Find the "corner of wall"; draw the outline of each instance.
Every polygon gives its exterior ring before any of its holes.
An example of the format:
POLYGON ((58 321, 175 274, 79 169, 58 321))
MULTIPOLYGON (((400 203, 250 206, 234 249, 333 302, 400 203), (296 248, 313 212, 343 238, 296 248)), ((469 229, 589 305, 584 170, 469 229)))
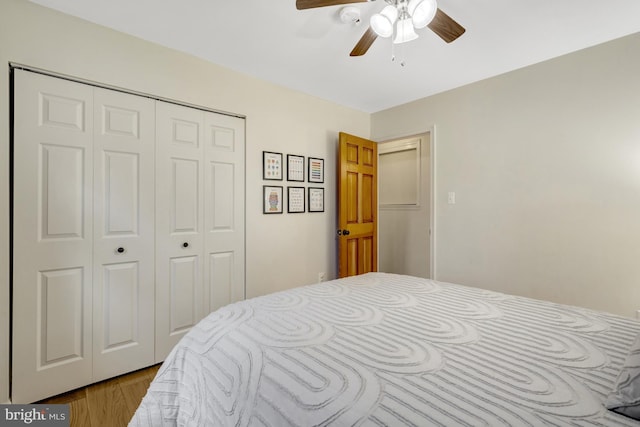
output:
MULTIPOLYGON (((10 332, 9 328, 10 320, 9 315, 10 311, 9 270, 9 202, 9 128, 8 124, 9 118, 8 103, 3 103, 0 107, 0 129, 7 129, 0 136, 0 201, 0 248, 0 402, 9 402, 9 368, 10 346, 9 340, 10 332)), ((7 91, 9 78, 8 67, 1 71, 0 81, 5 82, 0 90, 0 98, 8 99, 7 91)))
POLYGON ((16 17, 13 11, 16 5, 22 5, 17 2, 11 2, 3 5, 3 11, 7 14, 0 14, 0 99, 6 100, 0 104, 0 162, 0 402, 10 403, 10 285, 9 262, 10 245, 9 241, 10 225, 10 206, 9 202, 10 192, 9 174, 10 154, 10 138, 9 121, 10 110, 9 93, 10 73, 9 64, 12 59, 6 46, 10 29, 9 22, 16 17))

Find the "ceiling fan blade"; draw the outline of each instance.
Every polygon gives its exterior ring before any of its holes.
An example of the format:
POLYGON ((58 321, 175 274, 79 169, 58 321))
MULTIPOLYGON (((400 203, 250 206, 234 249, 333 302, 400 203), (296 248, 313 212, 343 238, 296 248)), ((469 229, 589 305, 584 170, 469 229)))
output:
POLYGON ((347 4, 363 2, 371 1, 369 0, 296 0, 296 8, 299 10, 329 6, 347 4))
POLYGON ((350 53, 350 56, 361 56, 365 54, 376 39, 377 35, 370 26, 350 53))
POLYGON ((434 19, 429 23, 428 27, 447 43, 451 43, 463 34, 466 30, 459 24, 445 13, 438 8, 434 19))

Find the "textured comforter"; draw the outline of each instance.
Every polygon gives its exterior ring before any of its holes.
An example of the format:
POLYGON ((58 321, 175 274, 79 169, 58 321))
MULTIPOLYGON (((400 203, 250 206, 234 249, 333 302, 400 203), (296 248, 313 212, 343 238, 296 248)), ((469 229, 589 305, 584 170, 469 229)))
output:
POLYGON ((134 426, 353 426, 542 426, 636 426, 640 423, 606 410, 602 404, 613 386, 627 352, 640 330, 640 322, 593 311, 412 277, 379 273, 368 274, 299 288, 229 305, 209 315, 186 335, 165 361, 129 425, 134 426))

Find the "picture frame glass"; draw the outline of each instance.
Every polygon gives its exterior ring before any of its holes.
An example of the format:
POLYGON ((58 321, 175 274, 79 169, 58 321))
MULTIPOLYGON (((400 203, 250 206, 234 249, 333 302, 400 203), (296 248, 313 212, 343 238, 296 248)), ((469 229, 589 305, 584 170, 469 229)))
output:
POLYGON ((309 212, 324 212, 324 188, 316 188, 310 187, 308 190, 309 194, 308 201, 308 208, 309 212))
POLYGON ((305 156, 293 155, 287 154, 287 180, 289 181, 304 182, 305 178, 305 156))
POLYGON ((287 199, 288 203, 288 213, 305 213, 305 187, 288 187, 288 195, 287 199))
POLYGON ((315 183, 324 183, 324 159, 308 157, 308 181, 315 183))
POLYGON ((273 152, 263 151, 263 180, 282 180, 282 170, 283 166, 282 161, 282 153, 277 153, 273 152))
POLYGON ((263 186, 263 214, 277 214, 283 212, 283 187, 279 186, 263 186))

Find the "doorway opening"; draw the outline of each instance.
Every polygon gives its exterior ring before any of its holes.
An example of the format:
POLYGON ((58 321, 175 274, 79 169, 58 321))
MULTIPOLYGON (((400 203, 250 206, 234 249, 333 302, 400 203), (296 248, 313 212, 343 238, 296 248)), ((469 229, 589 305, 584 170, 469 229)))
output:
POLYGON ((418 135, 378 143, 379 229, 379 271, 429 278, 435 278, 434 228, 434 184, 435 180, 433 130, 418 135))

